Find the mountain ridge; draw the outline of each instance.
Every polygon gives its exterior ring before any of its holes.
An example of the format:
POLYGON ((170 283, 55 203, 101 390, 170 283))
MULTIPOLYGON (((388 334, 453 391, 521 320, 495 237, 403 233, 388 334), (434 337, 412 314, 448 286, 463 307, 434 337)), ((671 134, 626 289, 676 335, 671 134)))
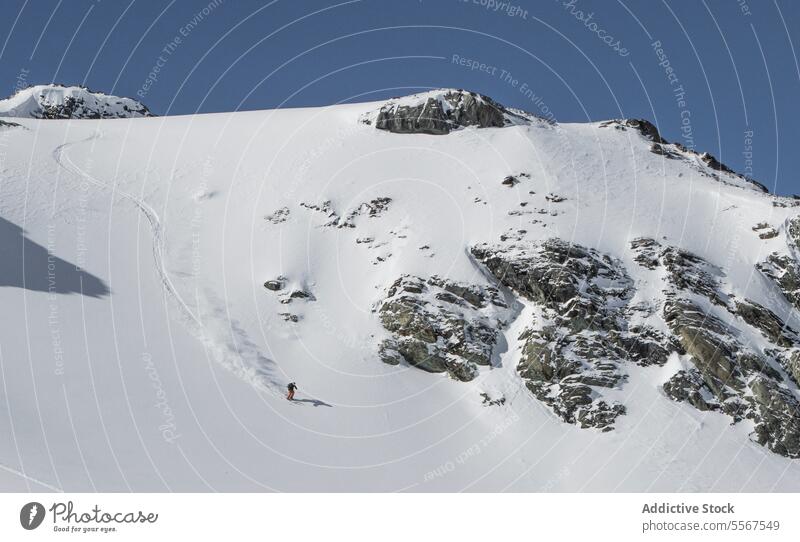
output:
MULTIPOLYGON (((164 489, 142 447, 174 488, 203 489, 198 473, 218 489, 483 491, 490 490, 792 490, 800 486, 797 436, 799 279, 797 201, 765 193, 747 181, 663 140, 639 120, 558 125, 527 117, 515 122, 479 112, 488 102, 444 92, 386 109, 387 128, 397 112, 401 133, 375 126, 386 101, 323 107, 135 120, 63 122, 14 118, 24 129, 2 128, 9 149, 1 189, 2 216, 37 243, 108 284, 107 296, 58 295, 57 331, 67 379, 53 373, 52 299, 21 284, 0 289, 8 319, 25 313, 30 326, 0 326, 10 401, 16 417, 41 416, 46 427, 70 427, 63 398, 68 398, 82 448, 95 451, 84 470, 71 431, 48 437, 64 487, 87 488, 86 471, 110 489, 125 489, 116 466, 139 473, 137 488, 164 489), (409 109, 436 101, 435 119, 447 134, 417 133, 409 109), (296 408, 282 397, 287 382, 298 383, 298 397, 320 407, 296 408), (91 381, 98 398, 84 392, 91 381)), ((43 450, 38 427, 13 427, 22 450, 43 450)), ((39 479, 55 483, 46 455, 34 453, 25 468, 39 479)), ((0 461, 20 470, 13 447, 0 448, 0 461)))
POLYGON ((0 100, 0 117, 13 117, 49 119, 84 119, 149 117, 154 115, 142 104, 135 100, 94 91, 84 86, 67 86, 59 84, 46 84, 44 85, 34 85, 17 90, 14 94, 0 100))

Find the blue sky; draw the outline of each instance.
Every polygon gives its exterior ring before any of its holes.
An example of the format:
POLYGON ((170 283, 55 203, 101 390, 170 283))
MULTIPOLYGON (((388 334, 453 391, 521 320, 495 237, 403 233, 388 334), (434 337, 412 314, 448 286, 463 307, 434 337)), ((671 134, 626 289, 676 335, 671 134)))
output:
POLYGON ((20 82, 83 84, 95 89, 138 98, 158 115, 306 106, 377 99, 432 87, 460 87, 484 93, 503 103, 568 122, 640 116, 655 121, 664 137, 713 154, 738 171, 746 172, 780 194, 800 193, 800 153, 795 148, 800 140, 800 73, 795 48, 800 49, 800 2, 785 0, 612 1, 572 0, 511 1, 481 0, 355 0, 346 2, 215 0, 188 1, 100 0, 1 0, 4 16, 0 22, 0 94, 11 94, 20 82))

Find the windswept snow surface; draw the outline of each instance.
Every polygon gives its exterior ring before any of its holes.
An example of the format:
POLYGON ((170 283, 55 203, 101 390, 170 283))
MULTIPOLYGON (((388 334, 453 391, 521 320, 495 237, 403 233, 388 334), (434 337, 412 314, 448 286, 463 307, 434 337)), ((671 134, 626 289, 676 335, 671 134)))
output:
POLYGON ((775 300, 753 266, 786 244, 783 223, 798 212, 743 182, 724 184, 706 174, 703 163, 654 155, 640 132, 595 124, 551 125, 540 121, 502 128, 467 128, 442 136, 387 133, 358 121, 382 103, 321 108, 120 120, 15 120, 21 127, 0 127, 0 207, 4 277, 0 277, 0 488, 5 490, 136 491, 795 491, 800 489, 800 465, 749 441, 750 421, 730 426, 730 418, 669 400, 660 387, 685 362, 676 355, 663 367, 626 367, 630 379, 616 392, 628 409, 609 433, 565 424, 527 390, 516 371, 521 334, 536 309, 520 301, 509 309, 517 317, 505 328, 496 367, 481 367, 478 378, 467 383, 378 359, 377 348, 385 333, 374 310, 388 286, 402 274, 493 284, 470 256, 469 247, 521 229, 530 241, 555 236, 622 258, 642 296, 661 291, 632 261, 630 239, 646 236, 693 251, 722 268, 741 293, 786 317, 789 306, 775 300), (781 235, 764 241, 750 229, 761 221, 781 229, 781 235), (373 217, 362 204, 383 197, 392 199, 384 211, 373 217), (480 393, 507 398, 502 406, 483 406, 480 393), (298 403, 284 400, 285 385, 296 381, 298 403), (266 290, 263 282, 285 276, 283 291, 266 290), (523 172, 531 174, 510 188, 502 179, 523 172), (294 289, 314 296, 281 303, 294 289))

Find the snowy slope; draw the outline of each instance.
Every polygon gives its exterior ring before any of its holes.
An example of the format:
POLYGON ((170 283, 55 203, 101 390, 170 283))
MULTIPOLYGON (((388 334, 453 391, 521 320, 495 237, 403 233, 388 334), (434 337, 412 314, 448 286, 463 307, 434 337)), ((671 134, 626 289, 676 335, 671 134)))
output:
MULTIPOLYGON (((534 246, 556 237, 618 260, 635 291, 625 307, 641 302, 653 309, 639 318, 666 335, 672 330, 662 316, 669 284, 666 263, 651 270, 638 264, 630 242, 643 236, 694 253, 722 271, 721 291, 768 307, 797 330, 792 304, 754 267, 774 252, 790 254, 789 220, 798 214, 791 201, 767 195, 749 181, 711 168, 700 156, 665 145, 677 158, 652 151, 653 141, 625 123, 554 125, 532 118, 498 128, 449 124, 449 134, 392 133, 369 124, 384 102, 320 108, 117 120, 13 120, 21 126, 0 126, 3 282, 0 291, 0 395, 0 487, 10 490, 460 491, 793 491, 800 488, 800 466, 754 441, 754 422, 668 398, 663 384, 692 363, 690 354, 671 353, 663 365, 619 362, 625 380, 596 393, 627 408, 608 431, 567 422, 530 391, 517 368, 529 328, 540 329, 547 309, 499 281, 471 251, 476 245, 534 246), (478 311, 463 302, 458 310, 483 322, 502 319, 490 361, 469 381, 381 360, 378 347, 392 336, 380 320, 388 289, 402 275, 498 289, 500 299, 478 311), (297 381, 299 402, 289 403, 282 395, 287 382, 297 381), (753 227, 765 221, 778 235, 763 240, 753 227), (487 405, 482 394, 504 403, 487 405)), ((737 328, 736 340, 762 352, 773 345, 734 315, 692 293, 695 302, 737 328)), ((788 394, 799 395, 787 372, 772 361, 788 394)), ((443 286, 427 285, 425 301, 447 292, 443 286)))
POLYGON ((152 116, 148 109, 136 100, 91 91, 85 87, 53 85, 36 85, 19 90, 15 94, 0 101, 0 116, 58 119, 69 119, 130 118, 152 116))

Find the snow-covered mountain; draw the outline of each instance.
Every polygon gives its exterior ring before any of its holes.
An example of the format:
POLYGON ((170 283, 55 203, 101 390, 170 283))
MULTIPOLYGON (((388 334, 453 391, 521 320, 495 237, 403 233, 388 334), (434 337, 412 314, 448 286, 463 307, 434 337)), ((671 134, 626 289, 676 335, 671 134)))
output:
POLYGON ((83 119, 128 118, 153 116, 149 110, 136 100, 114 96, 92 91, 84 87, 55 85, 51 84, 27 87, 0 101, 0 117, 20 117, 50 119, 83 119))
POLYGON ((269 490, 784 491, 800 489, 800 336, 799 201, 768 194, 761 185, 728 169, 718 159, 663 140, 654 125, 640 119, 557 125, 471 92, 445 89, 381 102, 315 108, 141 119, 60 121, 19 118, 0 127, 3 157, 0 209, 3 224, 0 347, 4 386, 0 414, 0 481, 8 488, 91 490, 269 490), (296 403, 284 399, 287 382, 299 385, 296 403))

